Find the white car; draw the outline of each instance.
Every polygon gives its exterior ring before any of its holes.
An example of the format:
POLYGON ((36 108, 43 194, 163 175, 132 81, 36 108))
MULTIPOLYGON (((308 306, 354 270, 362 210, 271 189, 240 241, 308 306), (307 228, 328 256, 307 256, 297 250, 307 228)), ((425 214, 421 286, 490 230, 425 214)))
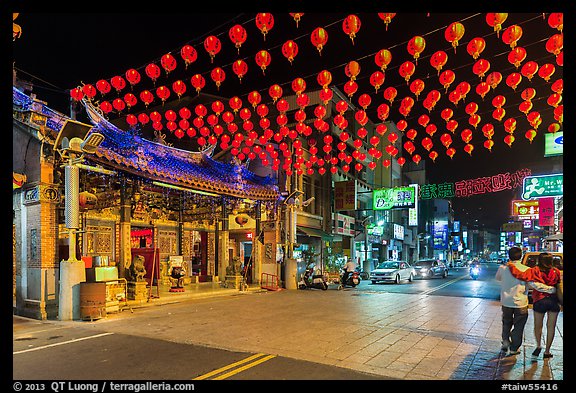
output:
POLYGON ((395 261, 387 260, 379 263, 374 270, 370 271, 370 279, 373 285, 380 281, 387 282, 393 282, 397 284, 404 280, 413 281, 415 274, 414 268, 406 261, 395 261))

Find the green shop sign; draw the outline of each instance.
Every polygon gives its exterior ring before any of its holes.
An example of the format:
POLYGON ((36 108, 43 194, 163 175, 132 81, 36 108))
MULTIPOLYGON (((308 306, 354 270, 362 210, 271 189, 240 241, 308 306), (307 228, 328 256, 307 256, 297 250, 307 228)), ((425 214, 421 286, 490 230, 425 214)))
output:
POLYGON ((559 196, 563 196, 563 174, 554 174, 550 175, 528 176, 524 178, 523 182, 522 199, 526 200, 549 197, 559 196))
POLYGON ((415 208, 416 192, 415 187, 396 187, 394 188, 387 188, 374 190, 373 195, 373 210, 387 210, 397 208, 415 208))

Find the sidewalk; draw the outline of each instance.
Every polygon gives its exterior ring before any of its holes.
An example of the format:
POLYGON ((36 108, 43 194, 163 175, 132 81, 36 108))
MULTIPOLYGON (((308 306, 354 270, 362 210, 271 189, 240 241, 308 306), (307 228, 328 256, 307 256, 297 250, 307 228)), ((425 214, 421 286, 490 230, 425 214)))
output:
MULTIPOLYGON (((538 381, 563 380, 563 311, 559 315, 551 359, 532 358, 531 354, 535 346, 532 310, 526 325, 524 341, 520 355, 506 356, 500 353, 501 311, 499 302, 485 299, 353 290, 338 291, 332 288, 327 291, 313 290, 290 290, 266 291, 254 286, 245 291, 220 287, 219 283, 201 283, 188 285, 183 293, 160 293, 160 297, 138 305, 133 305, 135 312, 122 311, 105 318, 112 322, 117 318, 138 318, 138 308, 165 304, 194 302, 194 311, 203 317, 186 319, 186 331, 194 331, 194 344, 250 353, 259 352, 347 368, 384 377, 405 380, 453 380, 538 381), (213 302, 195 302, 194 299, 209 298, 217 296, 232 296, 231 301, 213 302)), ((95 328, 112 329, 117 333, 133 334, 133 325, 120 323, 111 325, 95 322, 77 322, 72 323, 93 324, 95 328)), ((157 318, 158 326, 148 326, 155 339, 172 339, 161 334, 169 334, 170 329, 162 329, 163 319, 157 318)))

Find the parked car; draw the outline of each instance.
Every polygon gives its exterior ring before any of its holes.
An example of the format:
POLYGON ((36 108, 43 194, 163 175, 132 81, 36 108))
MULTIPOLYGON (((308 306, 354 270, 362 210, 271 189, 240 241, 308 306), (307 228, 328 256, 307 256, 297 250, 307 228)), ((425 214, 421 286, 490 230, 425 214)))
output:
MULTIPOLYGON (((538 255, 542 252, 547 252, 553 255, 553 266, 559 269, 563 276, 563 252, 536 251, 537 252, 528 252, 524 253, 521 263, 529 267, 533 267, 537 265, 538 255)), ((532 288, 528 288, 528 294, 529 302, 532 303, 532 288)))
POLYGON ((416 278, 430 278, 439 277, 446 278, 448 275, 448 269, 446 265, 442 262, 435 259, 420 259, 413 264, 414 269, 416 278))
POLYGON ((393 282, 398 285, 403 279, 412 282, 415 275, 415 270, 407 261, 401 261, 387 260, 379 263, 374 270, 370 271, 370 279, 373 285, 380 281, 387 282, 393 282))

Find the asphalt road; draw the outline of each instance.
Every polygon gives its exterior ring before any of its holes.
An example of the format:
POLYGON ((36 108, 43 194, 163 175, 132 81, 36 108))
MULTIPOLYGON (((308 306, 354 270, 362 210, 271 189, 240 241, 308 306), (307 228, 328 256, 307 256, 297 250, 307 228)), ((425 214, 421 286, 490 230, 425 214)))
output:
MULTIPOLYGON (((13 379, 17 381, 62 381, 77 380, 120 381, 201 381, 217 379, 224 380, 381 380, 386 378, 342 368, 279 356, 256 353, 235 352, 216 346, 194 345, 194 332, 186 327, 186 320, 198 317, 198 310, 217 310, 218 302, 235 301, 227 297, 218 298, 194 300, 197 309, 189 304, 179 303, 150 308, 141 313, 103 320, 98 323, 54 323, 32 320, 21 321, 14 324, 13 339, 13 379), (171 319, 171 315, 178 315, 178 319, 171 319)), ((470 279, 466 269, 453 269, 447 278, 421 279, 399 284, 374 284, 364 280, 358 287, 342 291, 352 291, 352 295, 367 296, 374 292, 417 293, 435 296, 460 296, 499 299, 499 287, 494 277, 498 264, 486 265, 478 281, 470 279)), ((314 316, 313 305, 302 302, 303 329, 312 328, 314 316)), ((337 291, 336 286, 332 287, 328 291, 337 291)))

